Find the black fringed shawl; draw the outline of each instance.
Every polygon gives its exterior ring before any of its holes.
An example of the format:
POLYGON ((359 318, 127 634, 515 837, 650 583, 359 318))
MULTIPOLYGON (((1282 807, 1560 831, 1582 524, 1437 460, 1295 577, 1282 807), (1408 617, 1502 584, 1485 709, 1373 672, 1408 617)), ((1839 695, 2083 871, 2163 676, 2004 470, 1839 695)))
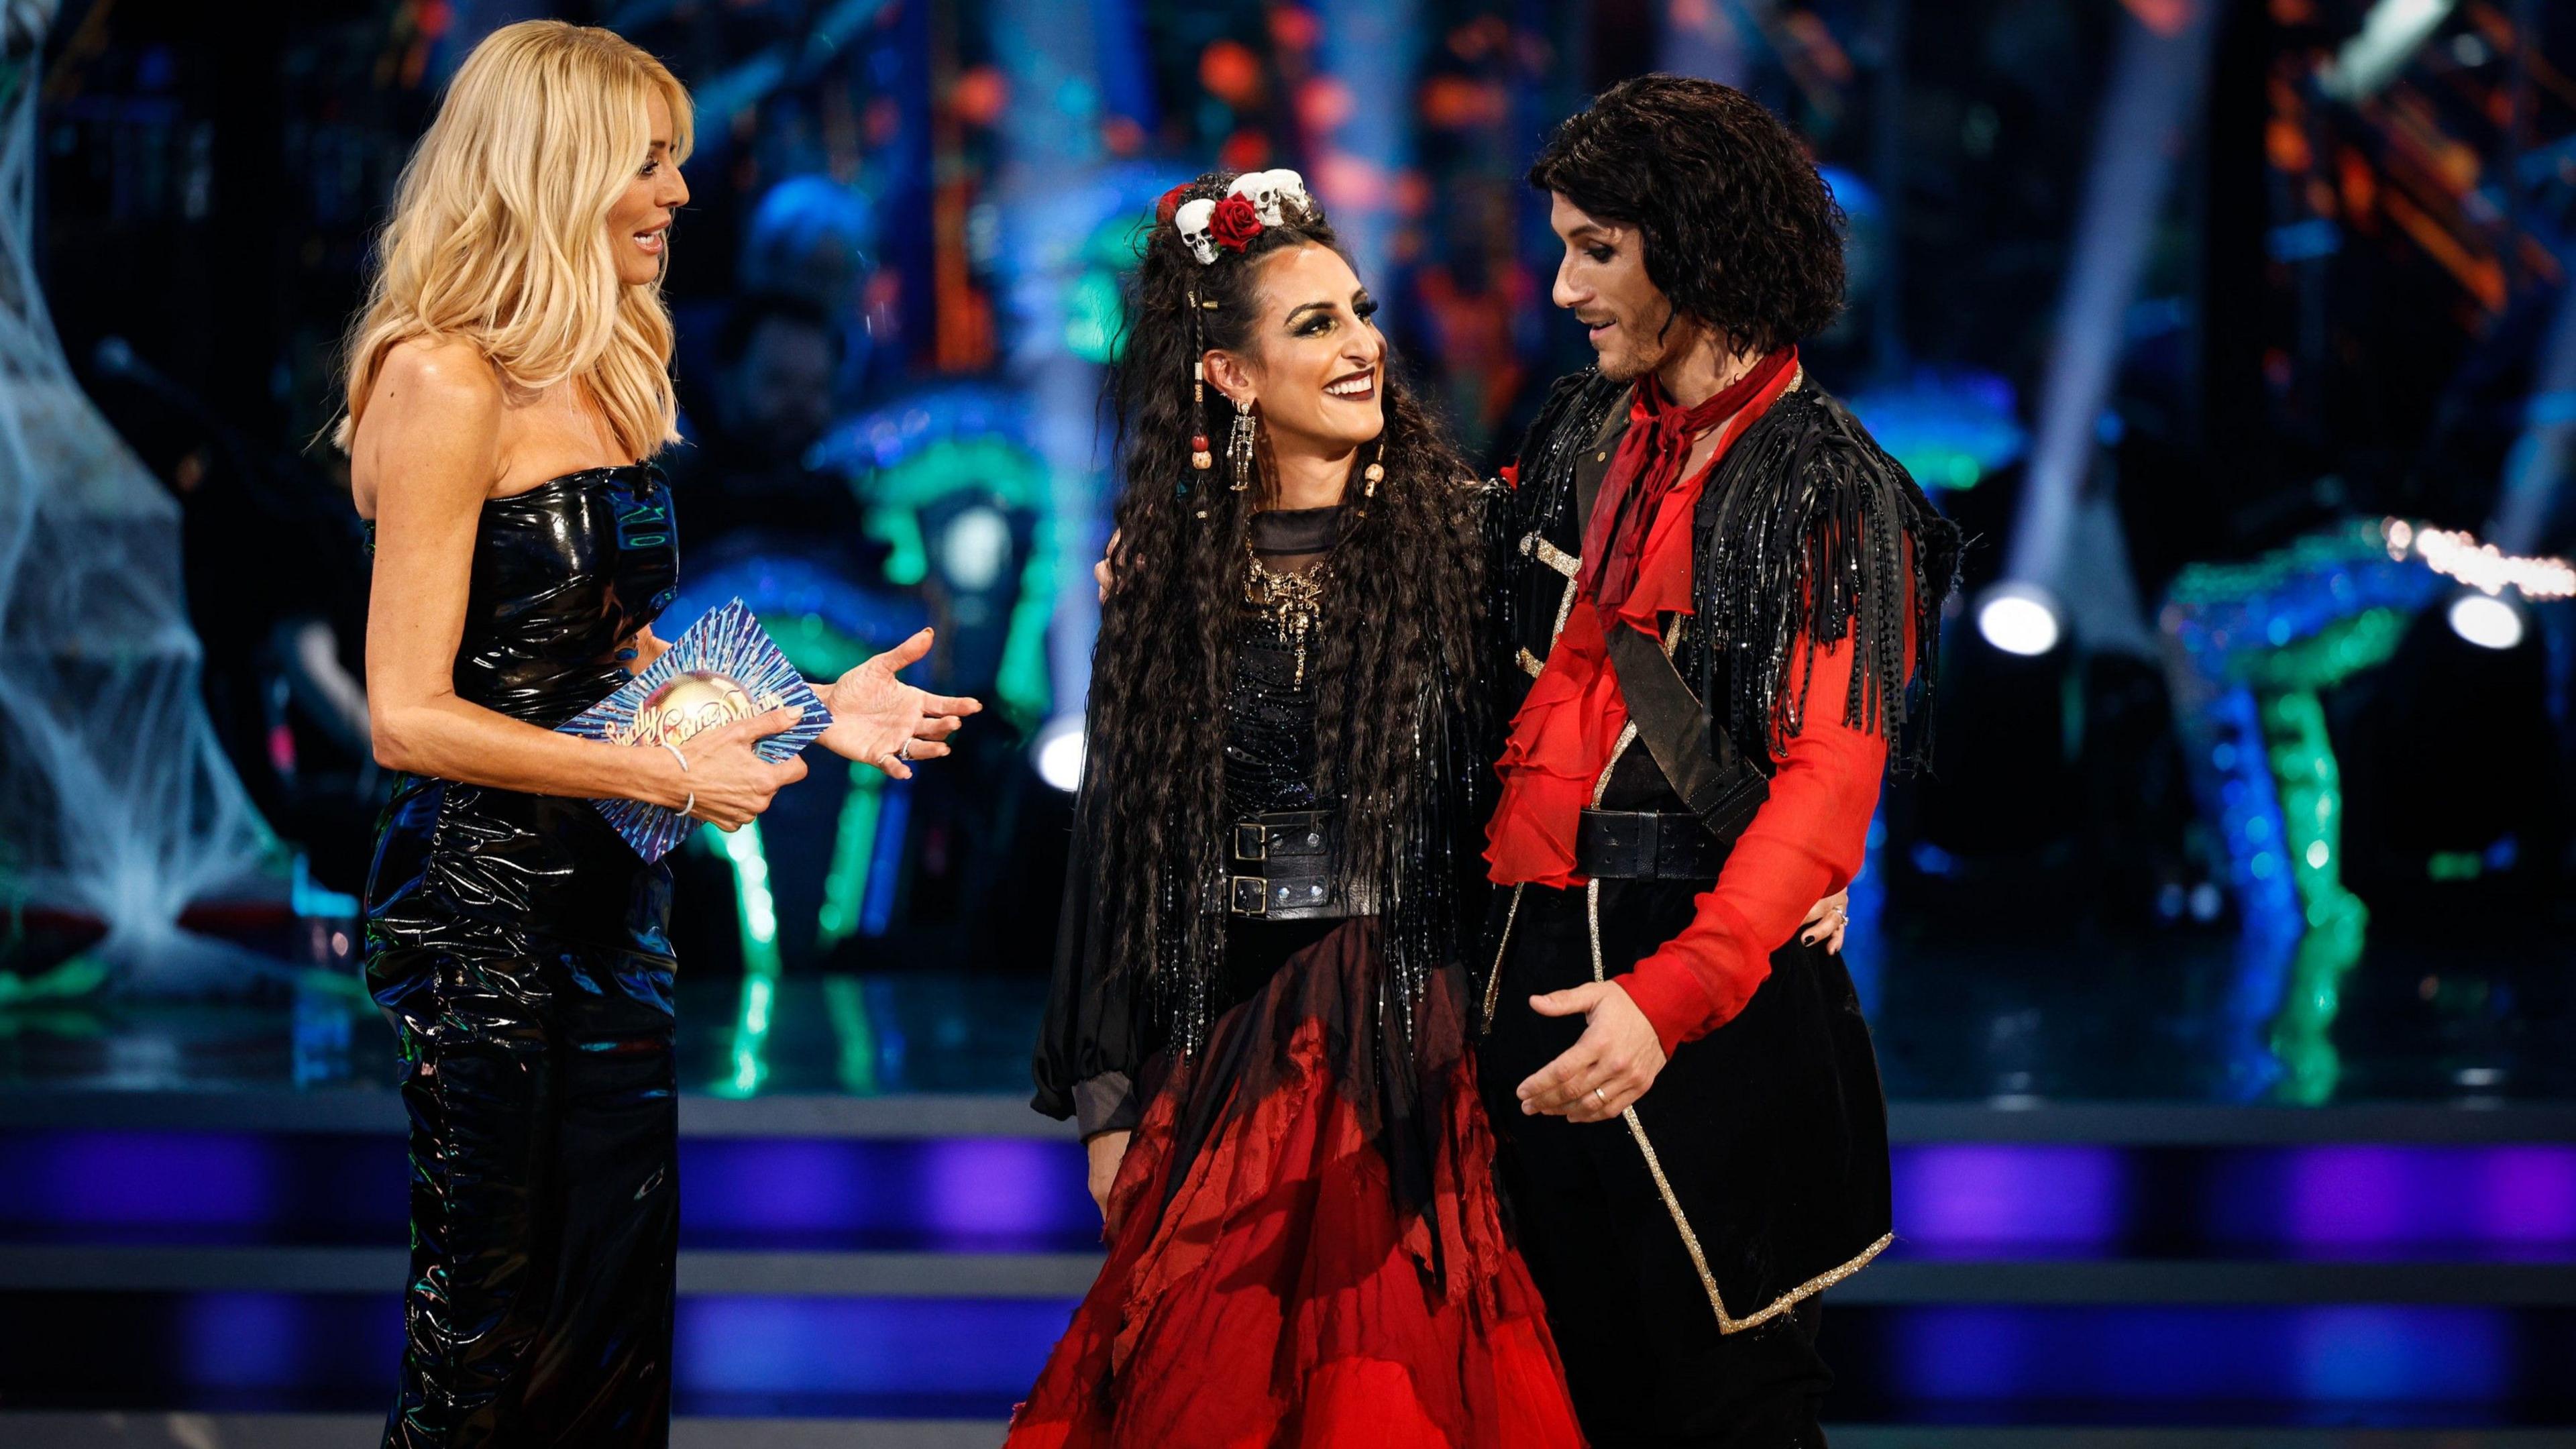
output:
MULTIPOLYGON (((1843 714, 1847 725, 1884 733, 1894 770, 1907 774, 1929 763, 1930 688, 1938 668, 1939 610, 1956 582, 1961 539, 1899 462, 1883 450, 1847 409, 1809 378, 1787 391, 1731 446, 1700 494, 1694 525, 1695 616, 1684 638, 1711 714, 1743 746, 1762 739, 1775 757, 1801 728, 1814 647, 1856 637, 1857 651, 1843 714), (1908 610, 1917 648, 1910 670, 1906 656, 1908 610)), ((1513 545, 1529 533, 1580 533, 1573 494, 1576 464, 1629 398, 1629 387, 1588 371, 1559 381, 1522 442, 1512 530, 1493 571, 1496 605, 1509 639, 1544 643, 1547 619, 1524 616, 1533 606, 1552 618, 1554 589, 1527 589, 1532 561, 1513 545)))
POLYGON ((1957 526, 1941 516, 1901 463, 1883 450, 1844 406, 1807 379, 1782 395, 1728 450, 1700 495, 1694 524, 1695 614, 1687 634, 1711 714, 1743 746, 1762 739, 1775 757, 1801 729, 1814 650, 1852 638, 1856 652, 1842 718, 1852 728, 1881 733, 1889 743, 1891 768, 1904 775, 1929 763, 1931 688, 1937 673, 1941 605, 1956 584, 1960 544, 1957 526), (1909 614, 1917 658, 1907 660, 1909 614))

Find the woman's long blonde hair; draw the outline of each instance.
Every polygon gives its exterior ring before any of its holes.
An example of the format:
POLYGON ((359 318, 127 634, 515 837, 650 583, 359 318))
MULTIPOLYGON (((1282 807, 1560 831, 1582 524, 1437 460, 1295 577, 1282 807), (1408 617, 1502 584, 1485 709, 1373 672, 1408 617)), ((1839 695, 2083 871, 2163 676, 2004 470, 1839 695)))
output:
POLYGON ((478 346, 512 389, 532 393, 577 377, 601 407, 621 449, 640 460, 677 438, 675 398, 669 371, 674 333, 659 286, 622 285, 606 230, 607 214, 649 154, 649 96, 663 96, 674 123, 669 165, 685 159, 693 137, 688 93, 658 60, 611 31, 540 19, 500 27, 474 48, 454 77, 435 119, 402 171, 391 213, 376 245, 377 267, 366 306, 352 325, 345 354, 345 401, 333 440, 347 450, 387 350, 414 337, 458 338, 478 346))

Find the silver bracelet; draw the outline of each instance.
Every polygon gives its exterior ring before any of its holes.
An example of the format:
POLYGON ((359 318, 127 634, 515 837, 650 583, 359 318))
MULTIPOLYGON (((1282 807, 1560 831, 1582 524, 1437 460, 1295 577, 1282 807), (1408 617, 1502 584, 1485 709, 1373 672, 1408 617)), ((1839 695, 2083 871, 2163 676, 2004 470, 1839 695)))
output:
MULTIPOLYGON (((676 744, 667 740, 657 742, 664 748, 670 752, 685 775, 690 768, 685 756, 676 744)), ((694 812, 694 793, 693 789, 688 791, 687 798, 680 812, 685 818, 694 812)))

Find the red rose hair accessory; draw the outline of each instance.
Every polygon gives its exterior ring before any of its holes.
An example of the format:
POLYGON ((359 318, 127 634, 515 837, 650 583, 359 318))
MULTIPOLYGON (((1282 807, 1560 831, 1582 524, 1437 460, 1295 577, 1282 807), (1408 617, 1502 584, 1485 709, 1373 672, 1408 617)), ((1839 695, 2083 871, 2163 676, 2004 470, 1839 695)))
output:
POLYGON ((1264 230, 1312 215, 1314 210, 1299 172, 1282 169, 1242 174, 1235 179, 1225 199, 1174 200, 1186 187, 1167 192, 1158 208, 1158 219, 1167 219, 1201 265, 1213 264, 1221 250, 1242 254, 1264 230))
POLYGON ((1215 205, 1207 229, 1217 244, 1233 252, 1241 253, 1266 229, 1253 204, 1242 196, 1229 196, 1215 205))

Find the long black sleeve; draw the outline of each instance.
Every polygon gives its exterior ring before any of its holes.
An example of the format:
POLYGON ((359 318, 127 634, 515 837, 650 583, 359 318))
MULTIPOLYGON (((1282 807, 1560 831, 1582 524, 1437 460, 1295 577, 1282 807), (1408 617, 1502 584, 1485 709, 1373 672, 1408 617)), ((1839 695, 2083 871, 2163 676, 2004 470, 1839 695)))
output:
POLYGON ((1034 1108, 1056 1119, 1076 1119, 1083 1137, 1133 1128, 1141 1112, 1134 1085, 1136 1075, 1155 1044, 1143 1020, 1133 973, 1111 970, 1095 895, 1088 811, 1076 825, 1075 846, 1067 877, 1049 997, 1033 1059, 1034 1108))

